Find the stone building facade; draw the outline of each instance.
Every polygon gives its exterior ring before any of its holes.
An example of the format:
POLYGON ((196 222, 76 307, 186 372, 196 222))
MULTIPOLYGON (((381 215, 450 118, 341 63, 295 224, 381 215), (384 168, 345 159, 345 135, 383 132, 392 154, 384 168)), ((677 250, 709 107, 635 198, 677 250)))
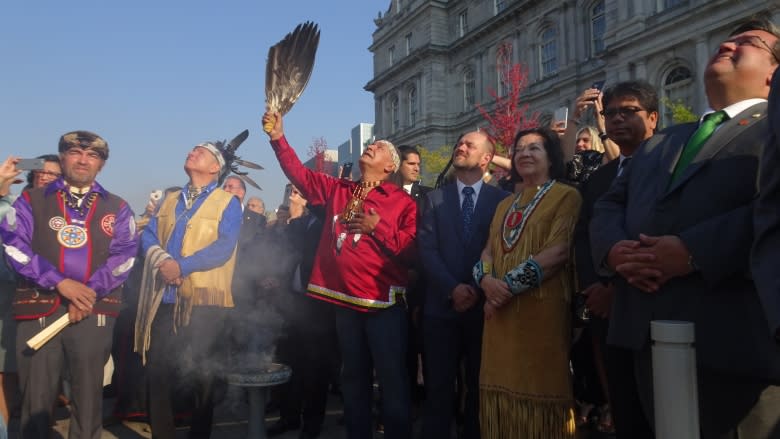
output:
MULTIPOLYGON (((493 100, 488 90, 500 90, 496 56, 499 45, 509 43, 512 48, 512 60, 528 68, 529 84, 521 99, 533 113, 550 114, 557 107, 571 105, 576 96, 596 81, 603 80, 607 85, 628 79, 644 79, 656 86, 662 97, 681 102, 699 113, 708 107, 701 77, 705 65, 717 46, 739 21, 758 14, 768 14, 780 24, 780 0, 465 0, 391 0, 388 10, 374 19, 377 26, 370 49, 373 54, 374 76, 364 88, 375 95, 375 134, 399 144, 417 144, 432 148, 453 144, 461 133, 486 125, 475 104, 491 109, 493 100)), ((661 116, 662 126, 671 124, 671 115, 665 110, 661 116)))

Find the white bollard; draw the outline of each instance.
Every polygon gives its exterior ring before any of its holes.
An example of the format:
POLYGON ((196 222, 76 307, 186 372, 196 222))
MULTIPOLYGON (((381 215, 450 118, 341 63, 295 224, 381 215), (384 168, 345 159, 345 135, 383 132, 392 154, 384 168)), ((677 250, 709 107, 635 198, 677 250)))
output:
POLYGON ((653 383, 654 387, 655 434, 657 438, 672 439, 700 439, 695 348, 693 346, 695 339, 693 322, 675 321, 651 321, 653 383))

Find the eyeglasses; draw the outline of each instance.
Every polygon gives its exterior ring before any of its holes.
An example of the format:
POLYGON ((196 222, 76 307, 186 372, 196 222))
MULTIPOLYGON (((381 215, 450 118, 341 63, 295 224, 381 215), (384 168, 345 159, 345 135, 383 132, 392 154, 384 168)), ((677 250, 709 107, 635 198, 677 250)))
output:
POLYGON ((607 118, 612 118, 619 114, 622 118, 626 118, 632 115, 641 111, 648 111, 642 108, 631 106, 626 106, 628 107, 610 108, 601 111, 600 114, 607 118))
POLYGON ((738 46, 751 46, 759 49, 768 51, 772 56, 777 63, 780 63, 780 59, 769 44, 763 39, 759 36, 755 35, 745 35, 743 36, 737 37, 724 41, 724 43, 733 43, 738 46))
POLYGON ((49 176, 54 178, 58 178, 63 174, 57 172, 40 170, 34 170, 32 175, 41 176, 49 176))

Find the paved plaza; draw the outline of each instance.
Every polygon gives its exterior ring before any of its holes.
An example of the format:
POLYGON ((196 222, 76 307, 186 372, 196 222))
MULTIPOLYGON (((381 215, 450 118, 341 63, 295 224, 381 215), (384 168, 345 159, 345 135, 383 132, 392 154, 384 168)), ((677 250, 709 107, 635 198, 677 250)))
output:
MULTIPOLYGON (((247 435, 248 406, 242 390, 230 387, 225 398, 216 409, 215 418, 215 424, 211 437, 215 439, 245 439, 247 435)), ((101 439, 130 439, 151 438, 151 433, 148 424, 139 422, 109 422, 105 426, 101 439)), ((320 439, 341 439, 345 437, 344 428, 338 424, 343 413, 338 396, 329 395, 329 404, 323 429, 320 439)), ((55 414, 57 420, 52 439, 68 439, 68 408, 58 408, 55 414)), ((9 439, 15 439, 19 437, 19 418, 13 418, 9 426, 9 439)), ((105 419, 110 419, 110 414, 114 403, 114 399, 105 399, 104 404, 105 419)), ((299 431, 290 431, 276 438, 283 439, 294 439, 298 437, 299 431)), ((278 411, 267 415, 265 424, 271 426, 278 418, 278 411)), ((176 438, 187 439, 188 427, 180 427, 176 438)), ((377 434, 376 438, 381 438, 382 434, 377 434)))
MULTIPOLYGON (((230 387, 225 398, 217 407, 215 413, 215 425, 212 431, 211 439, 247 439, 247 433, 248 405, 241 389, 230 387)), ((151 439, 151 432, 148 424, 140 422, 121 422, 107 421, 101 439, 151 439)), ((340 397, 330 394, 326 416, 322 432, 318 439, 342 439, 346 438, 345 428, 339 424, 343 414, 340 397)), ((68 439, 68 418, 69 413, 67 408, 59 407, 55 413, 56 423, 52 439, 68 439)), ((578 430, 577 439, 610 439, 614 436, 578 430)), ((19 439, 19 418, 12 418, 9 427, 9 439, 19 439)), ((105 399, 104 404, 105 420, 111 420, 110 414, 114 403, 114 399, 105 399)), ((413 425, 414 439, 421 439, 421 419, 417 418, 413 425)), ((275 438, 278 439, 297 439, 300 431, 291 431, 275 438)), ((266 416, 266 425, 269 426, 279 419, 277 411, 266 416)), ((177 439, 188 439, 188 427, 180 427, 177 433, 177 439)), ((380 439, 384 437, 382 433, 375 433, 373 439, 380 439)))

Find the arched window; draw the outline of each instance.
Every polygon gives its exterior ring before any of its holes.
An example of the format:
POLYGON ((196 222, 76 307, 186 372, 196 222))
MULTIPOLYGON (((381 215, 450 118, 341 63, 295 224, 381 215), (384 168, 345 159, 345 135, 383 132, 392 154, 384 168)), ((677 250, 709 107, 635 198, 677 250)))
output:
POLYGON ((541 34, 541 41, 539 47, 539 57, 541 76, 543 78, 553 74, 557 72, 558 65, 557 62, 557 33, 556 29, 552 27, 547 27, 541 34))
POLYGON ((409 88, 408 97, 408 102, 409 110, 408 108, 409 121, 408 125, 411 127, 415 126, 417 117, 417 94, 416 87, 409 88))
POLYGON ((399 131, 399 100, 397 95, 394 95, 391 100, 391 128, 393 132, 399 131))
POLYGON ((463 76, 463 89, 464 107, 464 111, 468 111, 472 110, 475 104, 475 77, 474 73, 472 69, 469 68, 464 71, 463 76))
POLYGON ((602 0, 597 2, 592 6, 590 11, 591 35, 591 46, 592 54, 598 54, 604 50, 604 40, 603 40, 606 29, 606 22, 604 1, 602 0))
POLYGON ((685 107, 691 108, 693 103, 693 76, 690 70, 684 66, 677 66, 670 69, 663 79, 662 94, 662 103, 663 110, 661 115, 662 119, 662 126, 670 126, 674 124, 673 113, 673 106, 681 105, 685 107))

